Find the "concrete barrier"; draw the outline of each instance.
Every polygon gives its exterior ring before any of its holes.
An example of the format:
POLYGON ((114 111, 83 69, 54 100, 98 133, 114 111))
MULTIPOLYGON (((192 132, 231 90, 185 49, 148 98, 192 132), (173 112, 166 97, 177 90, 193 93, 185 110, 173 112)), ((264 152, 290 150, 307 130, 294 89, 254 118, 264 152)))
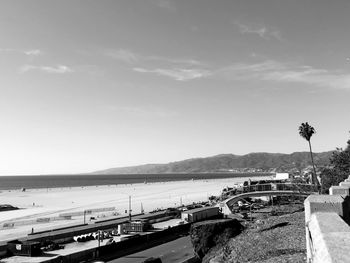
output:
POLYGON ((307 260, 308 263, 343 263, 350 262, 350 226, 350 182, 344 181, 339 184, 339 186, 332 186, 330 189, 330 195, 312 195, 307 198, 304 203, 305 210, 306 232, 307 260))
POLYGON ((350 223, 350 196, 332 195, 311 195, 304 201, 305 213, 305 219, 307 223, 310 219, 311 215, 316 212, 334 212, 343 218, 346 222, 350 223))
POLYGON ((350 261, 350 252, 349 248, 350 242, 350 228, 336 212, 318 212, 313 214, 312 214, 307 226, 310 241, 309 243, 310 247, 309 248, 308 262, 317 263, 329 263, 340 262, 344 263, 350 261))
POLYGON ((329 190, 329 194, 332 195, 340 195, 349 196, 350 194, 350 187, 344 186, 332 186, 329 190))
POLYGON ((341 186, 346 187, 350 187, 350 182, 342 182, 338 184, 341 186))

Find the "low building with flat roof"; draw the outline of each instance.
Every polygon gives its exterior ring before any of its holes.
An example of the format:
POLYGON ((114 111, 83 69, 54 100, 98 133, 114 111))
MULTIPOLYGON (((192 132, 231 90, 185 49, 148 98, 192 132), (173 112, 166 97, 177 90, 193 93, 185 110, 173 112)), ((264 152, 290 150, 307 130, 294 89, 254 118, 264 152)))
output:
POLYGON ((181 219, 186 222, 197 222, 203 220, 217 217, 220 215, 219 208, 220 207, 200 207, 202 208, 190 209, 192 210, 183 211, 181 214, 181 219))

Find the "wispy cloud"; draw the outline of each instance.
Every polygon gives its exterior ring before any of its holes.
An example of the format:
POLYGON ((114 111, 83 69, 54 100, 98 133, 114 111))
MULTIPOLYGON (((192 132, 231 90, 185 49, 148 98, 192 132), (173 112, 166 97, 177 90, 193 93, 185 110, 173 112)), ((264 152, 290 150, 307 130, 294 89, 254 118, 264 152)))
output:
POLYGON ((132 70, 136 72, 143 73, 152 73, 159 76, 166 76, 178 81, 186 81, 190 80, 197 79, 210 75, 210 72, 207 68, 209 67, 204 63, 192 58, 175 58, 152 55, 144 55, 138 54, 129 50, 121 49, 115 50, 109 50, 104 52, 104 54, 112 58, 123 62, 132 65, 132 70))
MULTIPOLYGON (((210 77, 222 77, 235 80, 259 80, 289 83, 302 83, 321 87, 342 88, 350 88, 350 74, 338 70, 329 70, 296 63, 288 63, 272 60, 260 55, 253 54, 252 57, 266 60, 258 63, 235 63, 228 66, 215 68, 211 65, 192 58, 170 58, 159 56, 147 56, 138 54, 128 50, 121 49, 108 52, 107 55, 124 62, 130 64, 133 71, 145 74, 151 74, 170 78, 177 81, 188 81, 210 77)), ((276 31, 271 31, 266 28, 256 32, 263 37, 272 37, 279 38, 279 33, 276 31)), ((244 29, 243 32, 248 32, 248 29, 244 29)))
POLYGON ((44 53, 41 50, 37 49, 22 50, 20 49, 4 48, 0 48, 0 53, 18 53, 23 54, 29 56, 36 56, 41 55, 44 53))
POLYGON ((172 58, 168 58, 160 56, 147 56, 143 58, 145 59, 143 60, 149 61, 153 61, 161 63, 167 63, 180 65, 189 66, 198 66, 205 65, 205 63, 199 61, 194 59, 190 59, 172 58))
POLYGON ((168 10, 169 11, 176 11, 176 8, 173 3, 169 0, 152 0, 152 3, 158 7, 164 9, 168 10))
POLYGON ((166 69, 159 68, 155 69, 135 68, 133 68, 134 71, 142 73, 152 73, 161 76, 166 76, 178 81, 187 81, 202 78, 207 76, 211 74, 208 70, 198 69, 186 69, 182 68, 166 69))
POLYGON ((114 49, 112 50, 108 50, 104 51, 104 54, 109 57, 123 62, 129 64, 135 64, 151 62, 158 63, 164 63, 177 64, 190 66, 195 65, 203 65, 203 63, 199 61, 192 58, 172 58, 160 56, 152 55, 142 55, 127 49, 114 49))
POLYGON ((285 83, 301 83, 320 87, 337 88, 343 88, 350 89, 350 74, 339 71, 315 68, 310 66, 295 64, 297 63, 283 63, 272 60, 268 60, 260 63, 252 64, 237 63, 225 68, 221 69, 216 72, 218 74, 223 74, 230 79, 239 80, 258 80, 271 81, 285 83))
POLYGON ((42 51, 38 49, 32 49, 34 50, 29 50, 23 51, 25 55, 31 56, 35 56, 42 55, 42 51))
POLYGON ((251 25, 243 24, 239 22, 235 21, 234 23, 237 27, 238 25, 239 31, 243 34, 254 34, 264 39, 276 39, 280 41, 282 41, 284 40, 280 32, 280 31, 273 29, 267 28, 266 26, 262 25, 251 25))
POLYGON ((108 50, 104 52, 106 56, 108 56, 112 58, 126 63, 131 64, 138 62, 141 58, 140 56, 133 52, 129 50, 123 49, 119 49, 115 50, 108 50))
POLYGON ((57 74, 72 73, 73 71, 70 67, 63 65, 58 65, 54 67, 52 66, 41 66, 29 65, 25 65, 20 68, 20 72, 23 73, 34 70, 39 71, 41 71, 47 73, 57 74))

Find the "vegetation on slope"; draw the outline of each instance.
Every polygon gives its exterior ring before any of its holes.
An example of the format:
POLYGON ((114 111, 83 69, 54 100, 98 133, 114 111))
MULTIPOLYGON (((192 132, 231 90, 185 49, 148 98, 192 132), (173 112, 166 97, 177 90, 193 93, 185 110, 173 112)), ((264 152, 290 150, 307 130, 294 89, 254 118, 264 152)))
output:
MULTIPOLYGON (((113 168, 101 171, 94 172, 94 174, 149 174, 172 173, 198 173, 219 172, 228 171, 239 168, 254 168, 266 170, 273 168, 284 171, 283 170, 295 168, 301 170, 312 164, 310 156, 308 152, 296 152, 291 154, 269 153, 252 153, 245 155, 224 154, 205 158, 197 158, 163 164, 150 164, 137 166, 117 168, 113 168)), ((321 153, 314 153, 315 163, 320 166, 327 164, 332 152, 325 152, 321 153)))
POLYGON ((348 140, 347 145, 345 149, 338 148, 332 155, 330 159, 330 165, 322 171, 321 175, 322 185, 322 192, 327 193, 329 188, 333 185, 337 185, 345 179, 347 179, 350 174, 350 140, 348 140))
POLYGON ((203 259, 202 263, 238 263, 249 262, 272 263, 287 262, 300 263, 306 261, 305 223, 304 218, 304 212, 300 211, 301 207, 287 205, 279 208, 280 212, 278 216, 271 216, 267 218, 256 220, 252 223, 247 222, 246 229, 239 235, 232 238, 227 242, 211 249, 207 255, 203 259))

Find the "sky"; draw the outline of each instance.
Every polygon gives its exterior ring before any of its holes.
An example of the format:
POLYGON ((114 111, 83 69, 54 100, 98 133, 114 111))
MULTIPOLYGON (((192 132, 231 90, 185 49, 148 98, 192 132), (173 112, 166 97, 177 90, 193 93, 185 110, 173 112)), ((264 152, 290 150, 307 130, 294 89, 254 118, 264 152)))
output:
POLYGON ((311 140, 314 152, 328 151, 345 145, 349 137, 350 87, 350 1, 346 0, 157 0, 81 0, 33 1, 2 0, 0 12, 0 175, 52 174, 89 172, 108 168, 153 163, 163 163, 198 157, 205 157, 224 153, 245 154, 252 152, 270 152, 291 153, 297 151, 308 151, 308 143, 298 135, 298 126, 307 120, 317 131, 311 140))

